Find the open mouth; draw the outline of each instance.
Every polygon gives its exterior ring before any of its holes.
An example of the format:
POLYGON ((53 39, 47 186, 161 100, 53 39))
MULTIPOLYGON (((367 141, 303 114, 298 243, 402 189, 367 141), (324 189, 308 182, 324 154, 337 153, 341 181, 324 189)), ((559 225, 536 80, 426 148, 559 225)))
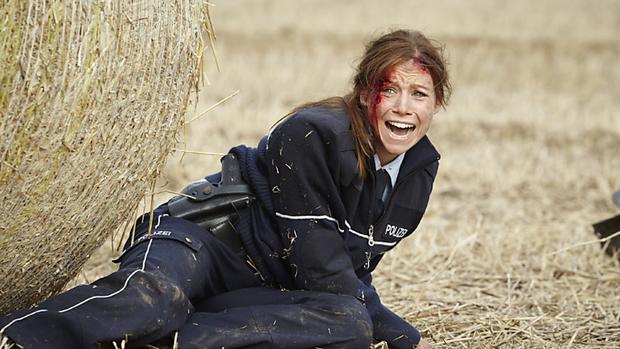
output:
POLYGON ((386 121, 385 124, 388 129, 394 134, 397 136, 402 136, 400 137, 406 136, 415 130, 416 126, 413 124, 404 123, 402 122, 386 121))

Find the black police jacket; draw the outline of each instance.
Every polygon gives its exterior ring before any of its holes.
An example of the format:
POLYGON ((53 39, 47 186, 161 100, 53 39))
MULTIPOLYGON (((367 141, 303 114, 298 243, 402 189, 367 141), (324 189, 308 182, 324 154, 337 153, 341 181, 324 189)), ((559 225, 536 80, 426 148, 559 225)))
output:
MULTIPOLYGON (((378 328, 392 328, 375 322, 376 317, 386 318, 386 309, 382 306, 370 281, 370 274, 385 253, 415 231, 426 209, 438 167, 439 154, 426 136, 405 153, 397 180, 381 216, 373 221, 376 202, 374 190, 374 170, 364 181, 359 177, 354 143, 348 115, 343 111, 327 107, 305 109, 288 117, 262 139, 257 148, 241 146, 231 149, 240 159, 243 177, 253 189, 259 203, 246 215, 242 215, 240 230, 243 243, 265 278, 279 287, 320 291, 351 295, 366 302, 374 323, 376 337, 378 328)), ((373 169, 374 162, 364 158, 373 169)), ((393 338, 406 333, 400 331, 393 338)), ((390 311, 388 318, 395 317, 390 311)), ((396 317, 393 321, 403 321, 396 317)))

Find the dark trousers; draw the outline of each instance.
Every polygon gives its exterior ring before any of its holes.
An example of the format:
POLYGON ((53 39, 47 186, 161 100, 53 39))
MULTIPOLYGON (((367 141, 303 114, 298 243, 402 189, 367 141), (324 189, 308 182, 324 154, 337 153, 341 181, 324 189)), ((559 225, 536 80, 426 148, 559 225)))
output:
POLYGON ((193 223, 160 213, 154 215, 152 233, 147 235, 148 224, 140 225, 133 245, 120 257, 120 270, 89 285, 79 286, 51 298, 32 309, 19 311, 0 318, 0 329, 13 340, 27 349, 54 348, 60 349, 113 348, 112 341, 126 341, 126 348, 139 348, 155 342, 165 345, 176 335, 180 349, 209 348, 355 348, 368 349, 372 336, 372 324, 365 307, 351 296, 297 290, 286 291, 261 286, 260 281, 245 260, 212 235, 193 223))

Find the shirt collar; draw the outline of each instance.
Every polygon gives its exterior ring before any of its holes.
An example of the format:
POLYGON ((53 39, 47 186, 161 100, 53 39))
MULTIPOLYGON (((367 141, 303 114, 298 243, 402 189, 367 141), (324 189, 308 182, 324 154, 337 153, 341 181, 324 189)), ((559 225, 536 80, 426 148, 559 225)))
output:
POLYGON ((383 166, 380 165, 380 161, 378 155, 374 153, 374 161, 376 170, 385 169, 388 174, 389 174, 392 186, 394 188, 405 154, 406 153, 402 153, 393 160, 387 164, 383 166))

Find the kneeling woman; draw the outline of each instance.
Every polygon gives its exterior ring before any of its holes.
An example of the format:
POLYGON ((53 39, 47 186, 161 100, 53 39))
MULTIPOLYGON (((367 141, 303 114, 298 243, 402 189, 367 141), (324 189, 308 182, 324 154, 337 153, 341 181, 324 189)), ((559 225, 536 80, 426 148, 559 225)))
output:
POLYGON ((25 348, 111 348, 113 341, 125 340, 128 349, 176 338, 180 348, 368 348, 373 340, 386 340, 391 348, 429 347, 414 327, 382 305, 371 281, 371 273, 385 254, 416 229, 427 205, 438 166, 439 155, 426 135, 434 115, 446 102, 451 91, 441 50, 418 31, 397 30, 370 42, 356 72, 352 93, 297 107, 254 148, 239 146, 232 149, 226 161, 239 168, 242 181, 217 174, 207 177, 207 190, 192 194, 220 193, 212 197, 225 202, 247 184, 253 202, 230 200, 234 214, 200 217, 178 213, 178 197, 140 219, 134 240, 127 243, 118 271, 89 285, 79 286, 42 303, 37 307, 0 318, 1 333, 25 348))

